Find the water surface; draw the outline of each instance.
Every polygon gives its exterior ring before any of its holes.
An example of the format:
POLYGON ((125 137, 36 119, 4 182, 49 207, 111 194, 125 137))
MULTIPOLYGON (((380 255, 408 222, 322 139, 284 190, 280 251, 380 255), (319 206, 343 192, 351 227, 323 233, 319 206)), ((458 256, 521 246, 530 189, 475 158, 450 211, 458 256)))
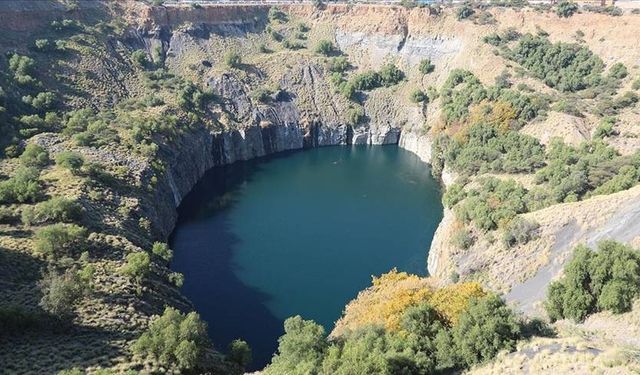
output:
POLYGON ((439 186, 431 177, 429 168, 414 155, 395 146, 330 147, 282 154, 272 157, 215 168, 209 171, 179 207, 179 220, 171 240, 175 255, 171 268, 185 274, 183 291, 209 325, 209 331, 215 346, 224 351, 231 339, 242 338, 249 342, 254 352, 253 369, 264 367, 277 347, 277 339, 283 332, 282 323, 288 316, 299 315, 322 324, 329 333, 348 301, 354 298, 358 291, 370 285, 371 277, 394 268, 422 275, 426 273, 427 250, 442 213, 439 186))

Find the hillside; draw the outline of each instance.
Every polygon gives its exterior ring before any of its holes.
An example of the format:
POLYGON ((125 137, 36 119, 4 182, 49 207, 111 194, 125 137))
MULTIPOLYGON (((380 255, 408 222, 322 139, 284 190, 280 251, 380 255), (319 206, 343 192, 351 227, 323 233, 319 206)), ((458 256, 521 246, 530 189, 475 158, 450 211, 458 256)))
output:
MULTIPOLYGON (((640 191, 639 130, 640 51, 635 47, 640 16, 629 10, 618 16, 584 9, 566 18, 543 6, 476 7, 463 17, 459 7, 410 7, 374 5, 200 6, 155 6, 139 2, 5 1, 0 11, 0 87, 0 302, 0 362, 9 373, 51 373, 76 368, 88 371, 180 372, 191 367, 224 374, 242 372, 242 363, 211 348, 197 317, 174 314, 171 323, 187 321, 182 355, 155 356, 131 348, 168 305, 186 313, 194 309, 178 289, 184 277, 170 270, 171 251, 165 245, 177 219, 177 205, 209 168, 284 151, 332 145, 398 144, 431 164, 446 188, 444 217, 428 252, 429 278, 391 278, 389 290, 377 283, 348 305, 327 346, 365 326, 397 322, 385 328, 393 333, 404 311, 427 300, 451 332, 470 301, 497 292, 526 320, 548 317, 543 305, 550 283, 560 280, 579 243, 595 248, 599 241, 611 239, 640 248, 638 205, 640 191), (390 316, 379 312, 392 306, 390 316), (453 305, 449 298, 464 296, 453 305)), ((528 337, 494 359, 447 368, 482 373, 596 372, 619 373, 638 371, 638 301, 619 315, 599 308, 580 320, 562 319, 552 324, 556 337, 528 337)), ((326 365, 338 374, 340 360, 326 365)))

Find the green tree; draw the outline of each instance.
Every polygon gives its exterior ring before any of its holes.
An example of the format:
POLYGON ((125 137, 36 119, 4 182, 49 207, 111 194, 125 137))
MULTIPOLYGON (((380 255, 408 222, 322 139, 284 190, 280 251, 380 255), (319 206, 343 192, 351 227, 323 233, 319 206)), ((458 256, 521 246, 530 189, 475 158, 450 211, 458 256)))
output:
POLYGON ((42 187, 39 178, 40 172, 35 167, 27 167, 21 166, 16 170, 14 174, 10 179, 0 182, 0 203, 15 203, 36 202, 42 195, 42 187))
POLYGON ((472 16, 475 12, 473 8, 468 4, 464 4, 456 10, 456 18, 459 20, 463 20, 468 18, 472 16))
POLYGON ((521 336, 521 326, 513 312, 498 295, 490 295, 479 300, 470 302, 469 308, 461 314, 459 321, 451 330, 452 340, 455 350, 455 355, 465 365, 472 366, 492 358, 502 350, 513 350, 517 341, 521 336))
POLYGON ((89 285, 80 278, 75 268, 70 268, 61 274, 54 269, 50 269, 39 284, 43 295, 39 304, 46 311, 58 317, 66 319, 72 316, 76 306, 79 302, 89 291, 89 285))
POLYGON ((207 335, 207 326, 197 313, 191 312, 186 315, 171 307, 167 307, 161 316, 154 317, 148 328, 133 344, 132 348, 134 353, 146 357, 153 357, 164 365, 171 365, 176 364, 179 368, 187 370, 196 368, 204 352, 210 345, 207 335))
POLYGON ((324 328, 312 321, 304 320, 299 316, 295 316, 287 319, 284 324, 285 334, 279 338, 278 352, 273 358, 272 362, 264 371, 266 375, 272 375, 289 374, 293 375, 314 374, 318 374, 324 353, 327 347, 324 328))
POLYGON ((245 341, 238 339, 232 341, 229 345, 227 358, 234 363, 236 363, 240 368, 244 370, 251 363, 252 359, 252 353, 251 349, 245 341))
POLYGON ((428 97, 426 95, 423 91, 419 89, 415 89, 411 94, 410 96, 410 100, 414 103, 419 103, 423 102, 428 101, 428 97))

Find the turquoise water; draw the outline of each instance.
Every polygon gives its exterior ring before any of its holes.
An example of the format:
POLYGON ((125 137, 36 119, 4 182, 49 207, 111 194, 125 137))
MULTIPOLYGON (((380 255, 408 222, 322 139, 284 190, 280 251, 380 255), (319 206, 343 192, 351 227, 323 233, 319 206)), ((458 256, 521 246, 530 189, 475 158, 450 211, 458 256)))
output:
POLYGON ((442 215, 439 186, 431 176, 429 167, 414 155, 395 146, 360 146, 356 147, 328 147, 284 154, 212 169, 185 199, 179 209, 179 220, 171 240, 175 255, 171 268, 185 274, 184 292, 208 324, 214 346, 223 351, 231 340, 243 337, 254 349, 254 368, 260 368, 268 362, 276 347, 284 319, 295 314, 314 320, 330 331, 347 303, 372 282, 370 277, 394 269, 425 275, 428 246, 442 215))

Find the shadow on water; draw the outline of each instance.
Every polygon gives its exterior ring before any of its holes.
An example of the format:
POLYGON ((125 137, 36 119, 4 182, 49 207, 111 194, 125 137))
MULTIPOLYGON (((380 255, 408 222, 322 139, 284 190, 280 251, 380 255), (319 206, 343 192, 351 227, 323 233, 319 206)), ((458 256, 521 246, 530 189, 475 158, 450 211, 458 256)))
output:
POLYGON ((240 268, 233 261, 233 255, 241 240, 231 230, 228 215, 231 207, 236 203, 238 190, 245 184, 251 181, 251 177, 261 169, 260 165, 266 161, 289 156, 291 152, 211 169, 185 198, 179 208, 179 219, 170 241, 176 255, 172 264, 173 269, 186 275, 182 291, 194 304, 196 309, 209 326, 209 334, 216 348, 224 352, 232 340, 241 338, 249 343, 253 352, 253 364, 248 370, 254 371, 263 368, 270 360, 277 347, 277 343, 273 338, 284 334, 283 321, 274 316, 266 306, 270 296, 255 288, 246 285, 236 276, 240 268))

